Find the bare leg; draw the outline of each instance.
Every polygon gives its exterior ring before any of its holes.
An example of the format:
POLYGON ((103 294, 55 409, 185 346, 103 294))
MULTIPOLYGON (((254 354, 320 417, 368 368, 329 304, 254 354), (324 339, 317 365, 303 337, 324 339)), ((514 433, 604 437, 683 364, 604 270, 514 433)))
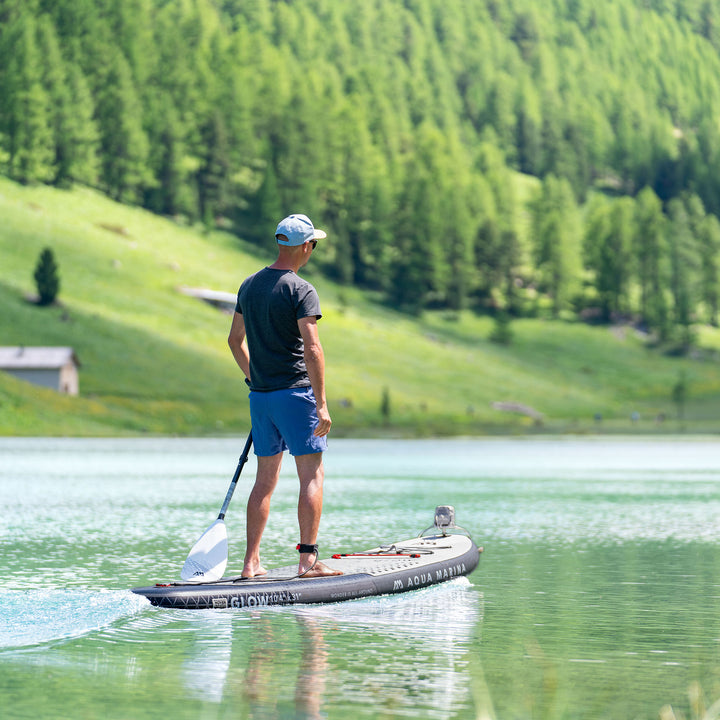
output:
POLYGON ((242 577, 249 578, 259 575, 266 574, 266 570, 261 566, 259 554, 261 538, 267 522, 269 514, 271 497, 278 482, 282 461, 282 453, 273 456, 257 457, 257 473, 255 482, 247 503, 246 526, 247 544, 242 577))
MULTIPOLYGON (((316 543, 322 510, 324 471, 322 453, 295 456, 296 465, 300 484, 300 492, 298 504, 298 519, 300 530, 300 543, 312 545, 316 543)), ((300 553, 298 573, 307 578, 314 577, 341 575, 342 571, 332 570, 323 563, 319 561, 312 567, 316 559, 315 553, 300 553)))

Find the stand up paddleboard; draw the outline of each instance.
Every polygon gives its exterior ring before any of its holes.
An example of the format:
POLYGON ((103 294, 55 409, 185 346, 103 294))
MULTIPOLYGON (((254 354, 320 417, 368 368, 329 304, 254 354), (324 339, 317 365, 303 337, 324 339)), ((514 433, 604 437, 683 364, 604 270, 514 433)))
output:
POLYGON ((249 579, 226 577, 212 583, 169 582, 146 587, 133 588, 133 592, 145 596, 153 605, 187 609, 222 608, 254 608, 262 606, 308 603, 330 603, 378 595, 405 592, 440 583, 458 576, 468 575, 478 566, 481 551, 467 534, 450 534, 451 530, 463 530, 454 525, 454 508, 440 505, 436 510, 435 524, 418 537, 358 552, 337 554, 321 559, 328 567, 342 571, 343 575, 317 578, 296 577, 297 564, 270 570, 265 576, 249 579))

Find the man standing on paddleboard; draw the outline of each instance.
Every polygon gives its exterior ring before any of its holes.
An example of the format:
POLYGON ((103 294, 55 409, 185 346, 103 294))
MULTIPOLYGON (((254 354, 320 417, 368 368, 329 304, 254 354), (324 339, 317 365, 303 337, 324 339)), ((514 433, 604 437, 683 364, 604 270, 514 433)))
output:
POLYGON ((254 451, 258 460, 256 480, 247 504, 247 546, 242 576, 248 578, 266 574, 259 557, 261 538, 269 516, 270 500, 279 479, 283 453, 287 448, 294 457, 300 484, 298 511, 300 534, 298 574, 304 577, 318 577, 343 574, 329 568, 318 560, 317 538, 322 508, 324 474, 323 453, 327 448, 327 435, 332 425, 325 394, 324 357, 316 322, 321 316, 318 294, 312 285, 297 275, 298 270, 307 264, 318 240, 327 237, 325 232, 315 228, 307 215, 295 214, 284 218, 275 229, 279 255, 274 263, 247 278, 240 287, 228 341, 230 348, 250 387, 250 408, 254 451))

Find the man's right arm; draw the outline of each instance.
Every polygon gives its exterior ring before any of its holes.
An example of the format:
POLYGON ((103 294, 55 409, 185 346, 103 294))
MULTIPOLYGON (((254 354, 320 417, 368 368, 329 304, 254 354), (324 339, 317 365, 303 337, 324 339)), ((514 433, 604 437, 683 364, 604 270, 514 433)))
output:
POLYGON ((235 360, 245 375, 248 380, 250 380, 250 366, 249 353, 246 338, 246 333, 243 314, 235 312, 232 322, 230 332, 228 338, 228 344, 235 360))

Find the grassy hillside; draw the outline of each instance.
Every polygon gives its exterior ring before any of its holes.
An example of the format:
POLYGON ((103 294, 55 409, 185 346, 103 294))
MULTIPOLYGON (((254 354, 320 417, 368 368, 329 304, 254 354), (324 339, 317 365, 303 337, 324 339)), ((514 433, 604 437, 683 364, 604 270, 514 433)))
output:
MULTIPOLYGON (((0 345, 71 345, 81 360, 80 398, 70 398, 23 383, 0 372, 0 434, 110 435, 142 432, 192 434, 245 432, 249 424, 245 386, 225 343, 231 317, 179 292, 180 285, 235 292, 243 277, 274 258, 271 227, 265 254, 223 233, 206 234, 113 202, 87 188, 67 192, 45 187, 23 187, 0 177, 0 345), (26 299, 34 292, 33 268, 44 246, 53 248, 62 275, 59 305, 42 309, 26 299)), ((699 431, 720 430, 720 366, 712 359, 720 338, 716 330, 702 329, 701 342, 708 349, 696 359, 668 358, 647 349, 631 330, 592 327, 558 321, 524 320, 512 323, 513 342, 506 347, 490 343, 491 319, 440 313, 413 319, 376 304, 358 291, 333 285, 307 268, 304 274, 318 286, 325 315, 320 325, 328 366, 328 392, 336 436, 386 433, 437 434, 538 430, 530 418, 491 408, 495 401, 524 403, 543 413, 545 431, 642 430, 647 431, 679 429, 670 391, 683 371, 690 391, 683 428, 699 431), (391 412, 387 424, 380 413, 383 389, 389 390, 391 412), (642 416, 636 426, 629 421, 634 410, 642 416), (669 417, 663 425, 654 422, 659 412, 669 417), (599 427, 593 418, 597 412, 604 417, 599 427)))

